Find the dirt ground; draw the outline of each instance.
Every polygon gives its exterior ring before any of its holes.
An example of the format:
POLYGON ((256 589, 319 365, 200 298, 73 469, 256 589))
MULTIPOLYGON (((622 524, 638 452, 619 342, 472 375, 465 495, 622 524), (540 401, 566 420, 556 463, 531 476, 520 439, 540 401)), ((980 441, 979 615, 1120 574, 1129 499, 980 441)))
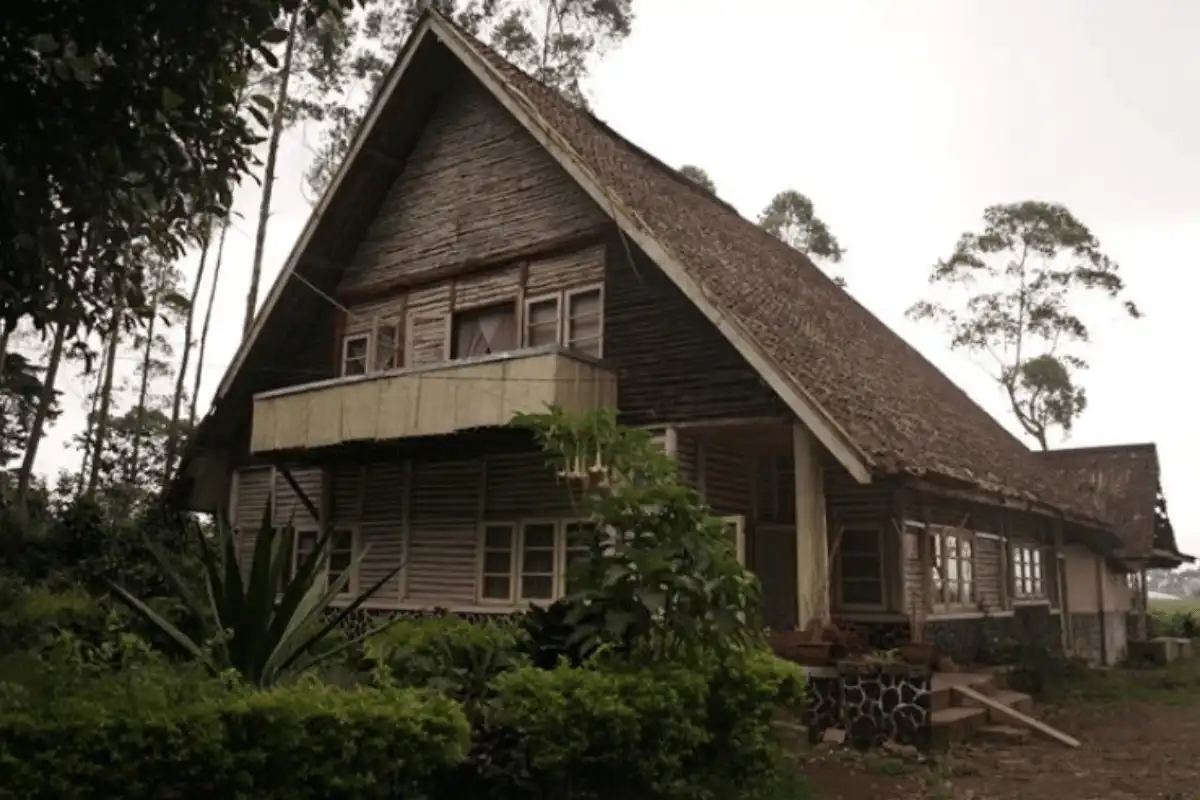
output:
POLYGON ((945 753, 924 763, 903 755, 875 754, 866 756, 817 749, 801 755, 801 768, 813 784, 819 800, 1149 800, 1200 800, 1200 662, 1179 669, 1112 673, 1073 696, 1060 698, 1055 705, 1039 704, 1034 716, 1080 739, 1081 747, 1075 750, 1053 742, 1034 739, 1019 745, 981 745, 945 753))

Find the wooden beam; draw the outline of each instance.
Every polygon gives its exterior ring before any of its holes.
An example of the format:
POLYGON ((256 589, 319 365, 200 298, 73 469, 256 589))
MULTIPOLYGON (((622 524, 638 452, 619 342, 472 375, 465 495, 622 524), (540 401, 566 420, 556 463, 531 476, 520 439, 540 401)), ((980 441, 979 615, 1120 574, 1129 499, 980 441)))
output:
POLYGON ((961 684, 952 684, 951 690, 956 691, 973 702, 988 709, 995 711, 1024 727, 1072 748, 1077 748, 1081 745, 1077 739, 1030 716, 1018 710, 1002 704, 969 686, 961 684))

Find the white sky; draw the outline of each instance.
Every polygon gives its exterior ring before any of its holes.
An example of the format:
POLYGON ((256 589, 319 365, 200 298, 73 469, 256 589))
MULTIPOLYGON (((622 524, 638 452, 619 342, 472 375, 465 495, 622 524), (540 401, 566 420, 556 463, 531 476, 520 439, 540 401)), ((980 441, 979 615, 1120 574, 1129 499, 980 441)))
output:
MULTIPOLYGON (((1195 0, 1013 0, 1000 4, 971 0, 640 0, 633 36, 596 69, 589 87, 595 112, 634 141, 671 164, 695 163, 710 173, 721 195, 752 219, 776 191, 791 187, 808 194, 848 251, 841 271, 858 299, 929 357, 997 417, 1012 427, 997 392, 977 365, 947 351, 938 332, 906 321, 904 309, 927 293, 927 270, 992 203, 1036 199, 1063 202, 1096 232, 1108 253, 1121 262, 1130 293, 1147 316, 1139 322, 1123 319, 1106 305, 1095 308, 1087 385, 1091 403, 1069 444, 1079 446, 1153 440, 1159 445, 1169 505, 1182 548, 1200 555, 1200 432, 1186 350, 1195 343, 1200 243, 1200 3, 1195 0)), ((252 252, 257 186, 238 197, 245 218, 230 236, 200 400, 207 404, 238 343, 252 252)), ((263 297, 308 216, 309 202, 301 184, 315 130, 287 135, 268 242, 263 297)), ((66 387, 66 412, 41 448, 38 469, 50 473, 79 461, 64 445, 82 426, 82 383, 66 387)))

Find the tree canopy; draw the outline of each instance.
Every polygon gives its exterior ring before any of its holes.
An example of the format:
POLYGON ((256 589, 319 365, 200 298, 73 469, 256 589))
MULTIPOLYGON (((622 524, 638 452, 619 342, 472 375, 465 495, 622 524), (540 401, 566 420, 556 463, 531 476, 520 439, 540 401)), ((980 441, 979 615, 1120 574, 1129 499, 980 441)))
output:
POLYGON ((992 360, 992 377, 1004 391, 1018 423, 1044 449, 1048 449, 1050 432, 1056 427, 1069 434, 1076 419, 1086 409, 1087 395, 1075 376, 1088 366, 1079 349, 1091 336, 1080 308, 1082 299, 1092 294, 1120 301, 1123 313, 1137 319, 1141 313, 1125 296, 1125 285, 1116 262, 1103 252, 1098 237, 1063 205, 1035 200, 990 206, 984 212, 982 230, 963 234, 949 257, 934 264, 929 283, 953 290, 956 301, 920 301, 909 309, 910 317, 943 323, 953 348, 985 354, 992 360))

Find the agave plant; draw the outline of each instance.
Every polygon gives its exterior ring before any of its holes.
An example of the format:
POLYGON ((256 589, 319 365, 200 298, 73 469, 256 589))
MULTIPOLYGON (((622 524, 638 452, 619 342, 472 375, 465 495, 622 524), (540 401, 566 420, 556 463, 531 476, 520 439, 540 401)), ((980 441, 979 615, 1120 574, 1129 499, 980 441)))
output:
POLYGON ((166 553, 154 544, 146 543, 167 578, 191 613, 214 624, 217 645, 214 649, 196 641, 120 585, 110 584, 120 600, 216 673, 232 668, 253 685, 269 686, 341 653, 379 631, 377 627, 328 649, 315 647, 400 570, 398 566, 333 614, 325 613, 344 591, 350 576, 368 552, 364 547, 350 567, 327 586, 321 576, 331 548, 332 530, 327 530, 293 574, 289 576, 295 533, 290 527, 276 529, 265 515, 245 577, 239 568, 234 530, 225 519, 219 519, 213 543, 194 525, 189 526, 200 538, 206 597, 199 597, 191 584, 181 576, 166 553))

